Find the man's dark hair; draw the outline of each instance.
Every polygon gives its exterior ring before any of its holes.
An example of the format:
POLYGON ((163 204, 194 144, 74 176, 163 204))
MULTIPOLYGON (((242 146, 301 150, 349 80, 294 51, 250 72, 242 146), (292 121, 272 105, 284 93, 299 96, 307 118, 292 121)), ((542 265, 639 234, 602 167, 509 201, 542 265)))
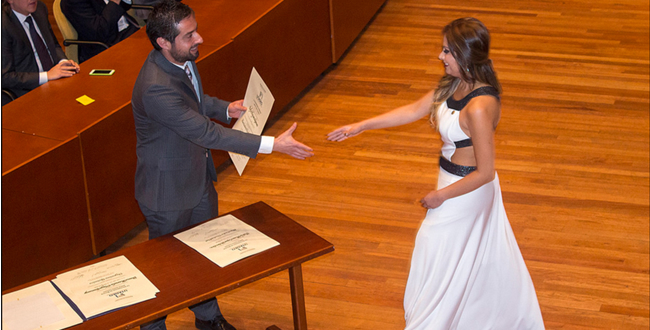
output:
POLYGON ((146 26, 146 31, 149 39, 156 51, 161 49, 157 42, 157 38, 161 37, 170 42, 173 43, 179 33, 178 25, 180 21, 194 14, 193 10, 187 5, 175 0, 164 0, 155 6, 149 16, 146 26))

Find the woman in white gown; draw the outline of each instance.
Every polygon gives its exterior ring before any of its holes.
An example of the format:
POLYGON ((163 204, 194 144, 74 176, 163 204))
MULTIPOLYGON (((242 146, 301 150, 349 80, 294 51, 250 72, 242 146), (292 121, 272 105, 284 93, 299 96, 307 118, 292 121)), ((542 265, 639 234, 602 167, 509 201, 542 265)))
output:
POLYGON ((430 191, 420 202, 428 210, 416 238, 404 300, 406 330, 463 329, 480 330, 545 329, 534 287, 505 213, 498 177, 495 170, 494 132, 500 117, 500 87, 489 56, 490 33, 481 22, 473 18, 462 18, 452 22, 443 29, 443 46, 439 58, 444 63, 445 73, 436 89, 415 102, 375 117, 336 129, 327 135, 330 141, 342 141, 366 130, 390 127, 407 124, 429 115, 432 123, 437 126, 443 141, 437 190, 430 191))

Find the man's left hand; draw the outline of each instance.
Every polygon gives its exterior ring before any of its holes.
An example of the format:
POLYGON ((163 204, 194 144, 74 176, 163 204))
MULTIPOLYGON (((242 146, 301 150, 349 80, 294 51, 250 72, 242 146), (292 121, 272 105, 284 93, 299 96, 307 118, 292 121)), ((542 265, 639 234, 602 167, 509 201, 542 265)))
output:
POLYGON ((229 117, 234 118, 240 118, 247 109, 247 108, 243 106, 243 100, 238 100, 229 104, 227 109, 229 117))

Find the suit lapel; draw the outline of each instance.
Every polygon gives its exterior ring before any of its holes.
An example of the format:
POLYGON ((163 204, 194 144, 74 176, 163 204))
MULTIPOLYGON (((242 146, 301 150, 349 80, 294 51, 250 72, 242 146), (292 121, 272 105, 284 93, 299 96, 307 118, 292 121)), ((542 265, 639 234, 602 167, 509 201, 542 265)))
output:
MULTIPOLYGON (((201 103, 198 99, 197 95, 195 91, 192 83, 189 78, 186 74, 183 69, 180 68, 168 61, 160 51, 154 50, 154 60, 159 67, 178 81, 183 87, 185 93, 195 101, 197 106, 196 111, 203 114, 201 103)), ((200 87, 201 86, 200 81, 196 67, 192 61, 195 72, 197 72, 197 81, 200 87)))
POLYGON ((31 44, 22 24, 18 18, 14 13, 8 5, 5 9, 4 5, 2 10, 7 10, 7 12, 11 22, 14 26, 16 30, 16 31, 15 35, 20 36, 21 41, 25 44, 31 49, 31 44))

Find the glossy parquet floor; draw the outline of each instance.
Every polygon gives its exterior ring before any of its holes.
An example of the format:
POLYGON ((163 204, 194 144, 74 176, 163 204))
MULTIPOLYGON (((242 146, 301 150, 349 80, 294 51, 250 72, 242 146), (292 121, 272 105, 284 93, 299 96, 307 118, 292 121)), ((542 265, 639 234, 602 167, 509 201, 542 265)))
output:
MULTIPOLYGON (((508 216, 533 279, 547 329, 649 329, 649 0, 512 1, 389 0, 341 61, 327 72, 275 121, 268 124, 266 135, 277 135, 295 122, 300 123, 294 136, 315 149, 316 156, 303 162, 281 155, 261 155, 250 163, 240 178, 232 166, 221 169, 217 185, 222 213, 262 200, 333 243, 336 251, 303 265, 309 329, 404 329, 402 298, 415 236, 425 211, 417 202, 436 185, 440 141, 425 119, 403 127, 367 132, 351 140, 335 143, 326 141, 325 134, 341 125, 372 116, 417 99, 434 87, 444 70, 437 58, 441 45, 440 28, 457 17, 473 16, 483 21, 492 32, 492 58, 503 86, 502 117, 496 134, 497 166, 508 216)), ((285 330, 293 327, 287 273, 281 273, 218 297, 225 315, 239 330, 262 329, 274 324, 285 330)), ((193 314, 186 310, 169 315, 168 329, 193 329, 193 314)), ((132 243, 147 236, 142 232, 132 243)))

